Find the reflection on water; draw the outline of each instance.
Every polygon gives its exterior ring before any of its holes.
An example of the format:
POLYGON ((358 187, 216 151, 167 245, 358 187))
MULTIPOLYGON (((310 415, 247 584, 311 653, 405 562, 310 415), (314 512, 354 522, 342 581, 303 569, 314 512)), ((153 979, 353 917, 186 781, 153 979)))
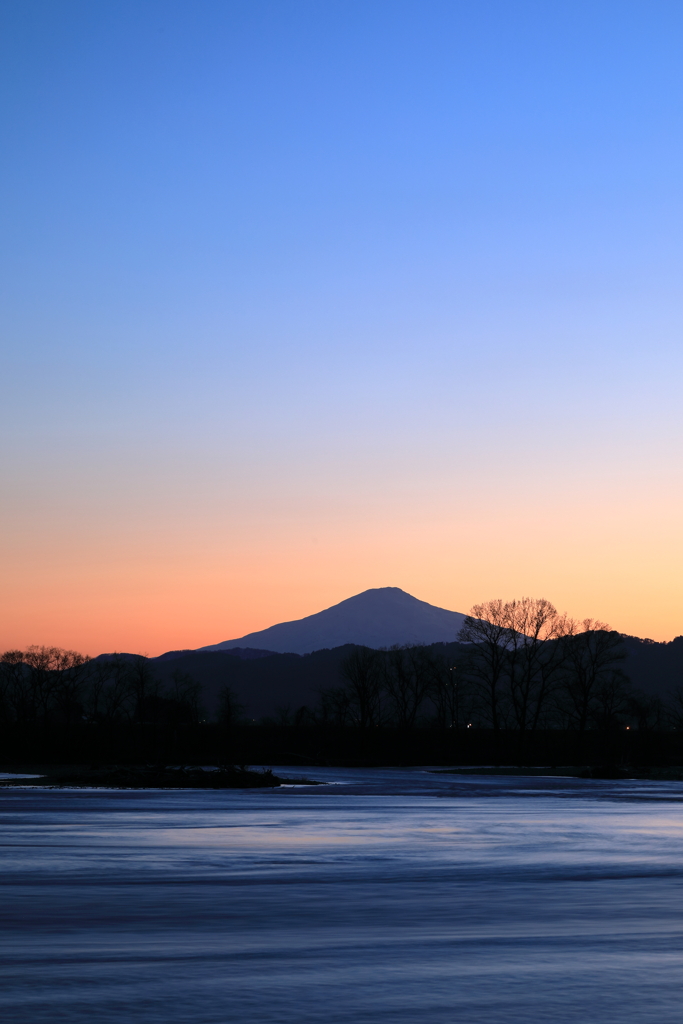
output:
POLYGON ((0 1013, 5 1024, 69 1022, 316 1024, 383 1022, 421 1024, 602 1024, 606 1022, 680 1024, 683 989, 683 783, 439 776, 416 770, 306 770, 309 775, 344 785, 276 790, 147 792, 25 789, 0 792, 3 845, 0 1013))

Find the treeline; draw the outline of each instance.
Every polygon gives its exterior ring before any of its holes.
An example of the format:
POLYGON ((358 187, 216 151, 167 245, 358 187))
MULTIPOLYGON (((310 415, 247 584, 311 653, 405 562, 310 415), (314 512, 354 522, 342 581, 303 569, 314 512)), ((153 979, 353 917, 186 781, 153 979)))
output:
POLYGON ((644 763, 683 763, 683 688, 673 689, 666 698, 648 695, 634 688, 623 669, 624 643, 622 636, 597 620, 575 621, 560 615, 548 601, 524 599, 474 606, 455 645, 407 645, 379 651, 357 646, 340 664, 338 685, 322 687, 310 705, 290 707, 285 696, 277 712, 256 722, 245 717, 244 697, 224 684, 212 716, 206 713, 201 686, 189 673, 176 670, 163 683, 157 678, 155 665, 140 655, 89 659, 76 652, 43 646, 0 655, 0 739, 4 761, 178 761, 293 764, 320 763, 598 763, 611 760, 644 763))
POLYGON ((31 763, 121 763, 202 761, 209 752, 211 761, 222 760, 224 744, 203 732, 200 685, 188 675, 176 671, 164 685, 155 676, 153 668, 145 657, 135 656, 90 659, 78 653, 51 647, 33 647, 5 652, 0 658, 0 748, 4 764, 31 763))
POLYGON ((201 688, 188 673, 175 672, 164 686, 156 677, 148 659, 142 656, 111 657, 106 659, 91 659, 76 652, 53 647, 32 646, 25 650, 6 651, 0 658, 0 724, 24 727, 72 727, 78 725, 140 725, 173 726, 198 724, 201 716, 201 688))
POLYGON ((404 730, 422 726, 459 730, 465 728, 532 735, 538 731, 561 730, 582 734, 589 730, 607 731, 623 728, 666 730, 683 729, 683 688, 673 690, 666 700, 635 689, 622 667, 625 656, 623 636, 596 620, 575 621, 559 614, 549 601, 524 599, 510 602, 495 601, 473 607, 458 638, 462 645, 454 663, 440 651, 438 645, 397 647, 387 651, 357 649, 342 663, 343 686, 325 691, 313 716, 316 721, 330 721, 364 730, 388 726, 404 730))

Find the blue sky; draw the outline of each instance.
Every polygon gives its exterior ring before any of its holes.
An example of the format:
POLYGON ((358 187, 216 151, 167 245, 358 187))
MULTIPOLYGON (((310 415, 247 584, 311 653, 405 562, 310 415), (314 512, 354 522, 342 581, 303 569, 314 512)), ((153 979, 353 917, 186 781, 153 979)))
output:
POLYGON ((682 615, 680 517, 683 8, 676 3, 350 2, 22 3, 2 6, 2 349, 6 567, 15 585, 10 634, 78 643, 77 619, 87 642, 124 644, 144 605, 154 621, 193 622, 184 643, 215 642, 219 620, 231 636, 312 611, 370 585, 398 585, 457 610, 488 597, 540 590, 577 614, 596 614, 634 632, 675 632, 682 615), (58 613, 60 587, 87 598, 58 613), (375 561, 389 522, 393 543, 375 561), (186 594, 166 609, 166 592, 186 594), (118 622, 110 641, 103 623, 118 622), (124 579, 137 579, 134 600, 124 579))

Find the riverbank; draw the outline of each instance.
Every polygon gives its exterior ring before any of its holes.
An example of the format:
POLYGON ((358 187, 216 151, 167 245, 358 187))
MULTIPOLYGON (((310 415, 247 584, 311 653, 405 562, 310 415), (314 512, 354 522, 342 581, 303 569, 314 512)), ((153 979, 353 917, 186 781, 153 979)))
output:
POLYGON ((634 779, 672 781, 683 781, 683 766, 660 767, 660 766, 631 768, 608 765, 596 766, 563 766, 557 767, 477 766, 442 769, 434 769, 432 773, 444 775, 533 777, 549 777, 618 780, 634 779))
POLYGON ((30 766, 3 768, 3 772, 29 776, 24 778, 0 779, 0 787, 30 786, 146 789, 150 788, 195 789, 235 789, 272 788, 284 785, 301 784, 316 785, 320 784, 308 779, 293 779, 277 776, 269 769, 253 770, 236 766, 204 767, 194 765, 186 766, 128 766, 113 765, 102 767, 66 766, 41 766, 39 770, 32 771, 30 766))

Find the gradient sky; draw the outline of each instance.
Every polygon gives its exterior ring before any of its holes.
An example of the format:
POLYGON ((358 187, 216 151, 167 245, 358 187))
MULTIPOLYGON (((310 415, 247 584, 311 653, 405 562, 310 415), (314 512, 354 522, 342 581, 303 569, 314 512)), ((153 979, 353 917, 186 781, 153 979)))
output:
POLYGON ((683 6, 679 2, 360 0, 134 0, 5 0, 0 15, 2 386, 0 648, 47 642, 95 653, 118 649, 150 653, 217 642, 319 610, 369 587, 393 585, 459 612, 489 597, 544 596, 574 616, 596 616, 629 633, 665 640, 683 632, 682 326, 683 322, 683 6))

